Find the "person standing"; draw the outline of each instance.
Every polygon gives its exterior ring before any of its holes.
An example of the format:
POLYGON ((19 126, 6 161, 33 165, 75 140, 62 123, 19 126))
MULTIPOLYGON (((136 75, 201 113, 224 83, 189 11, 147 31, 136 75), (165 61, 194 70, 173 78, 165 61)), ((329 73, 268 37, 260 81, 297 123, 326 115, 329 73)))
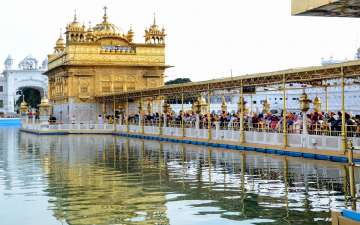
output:
POLYGON ((99 115, 98 118, 98 124, 103 124, 103 120, 102 115, 99 115))

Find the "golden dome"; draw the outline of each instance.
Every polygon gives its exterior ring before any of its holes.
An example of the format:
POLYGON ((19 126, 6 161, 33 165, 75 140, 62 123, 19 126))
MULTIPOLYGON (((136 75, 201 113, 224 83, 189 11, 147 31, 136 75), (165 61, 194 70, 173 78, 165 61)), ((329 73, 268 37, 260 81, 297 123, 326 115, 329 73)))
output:
POLYGON ((93 28, 96 33, 105 34, 114 34, 116 35, 123 34, 122 30, 120 29, 115 25, 109 22, 108 21, 107 11, 107 7, 104 7, 104 14, 102 23, 98 24, 93 28))
POLYGON ((84 26, 80 24, 77 20, 77 17, 76 12, 75 10, 74 18, 73 23, 72 21, 69 25, 68 23, 67 30, 70 31, 84 31, 84 26))
POLYGON ((65 42, 63 38, 62 37, 61 35, 56 42, 56 47, 61 47, 65 46, 65 42))
POLYGON ((129 42, 132 42, 133 41, 134 33, 132 29, 132 28, 131 26, 126 36, 129 42))
POLYGON ((20 107, 27 107, 27 103, 24 101, 22 101, 20 105, 20 107))

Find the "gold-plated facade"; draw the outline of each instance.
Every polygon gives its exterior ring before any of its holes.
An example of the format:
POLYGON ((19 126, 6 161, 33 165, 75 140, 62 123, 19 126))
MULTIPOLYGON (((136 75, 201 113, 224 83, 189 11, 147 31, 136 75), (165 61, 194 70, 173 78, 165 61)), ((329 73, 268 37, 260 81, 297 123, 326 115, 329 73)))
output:
MULTIPOLYGON (((155 21, 145 33, 145 43, 134 43, 134 33, 131 27, 127 34, 115 25, 109 22, 106 8, 101 22, 93 27, 90 25, 87 27, 79 23, 76 15, 71 23, 66 26, 65 40, 60 36, 56 43, 54 52, 48 56, 48 71, 45 72, 49 79, 49 98, 55 106, 55 113, 58 111, 57 106, 62 105, 70 105, 70 111, 75 111, 74 104, 84 104, 97 105, 96 96, 100 96, 163 86, 164 82, 164 71, 168 67, 165 63, 165 32, 164 28, 160 29, 155 21)), ((76 115, 80 112, 72 112, 76 115)), ((89 108, 82 110, 89 111, 89 108)))

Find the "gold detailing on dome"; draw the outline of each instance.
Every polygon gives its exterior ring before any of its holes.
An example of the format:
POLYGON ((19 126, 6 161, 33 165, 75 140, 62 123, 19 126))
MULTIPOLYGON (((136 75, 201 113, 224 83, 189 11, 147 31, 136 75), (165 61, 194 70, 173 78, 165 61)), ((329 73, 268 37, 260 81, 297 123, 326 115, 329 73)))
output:
POLYGON ((65 47, 65 42, 62 36, 62 32, 60 28, 60 34, 58 40, 56 42, 56 46, 54 47, 55 53, 60 53, 64 51, 65 47))
POLYGON ((93 28, 95 32, 96 33, 101 36, 106 35, 112 35, 119 36, 123 36, 123 32, 116 26, 108 21, 107 11, 107 7, 105 5, 104 10, 103 22, 98 24, 93 28))
POLYGON ((145 43, 150 44, 165 44, 165 37, 166 35, 164 26, 161 31, 156 23, 156 18, 154 13, 154 18, 153 25, 150 26, 150 28, 145 30, 145 43))
POLYGON ((67 25, 66 30, 66 38, 67 42, 84 42, 85 40, 85 35, 86 33, 85 26, 80 24, 77 20, 77 15, 75 10, 74 18, 73 22, 67 25))

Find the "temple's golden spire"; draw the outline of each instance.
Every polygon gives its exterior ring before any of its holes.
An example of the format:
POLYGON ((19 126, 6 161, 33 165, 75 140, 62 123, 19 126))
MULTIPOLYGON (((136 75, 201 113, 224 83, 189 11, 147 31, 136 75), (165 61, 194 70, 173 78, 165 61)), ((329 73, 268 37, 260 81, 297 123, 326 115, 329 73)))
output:
POLYGON ((92 25, 90 20, 89 23, 88 32, 93 32, 93 30, 92 25))
POLYGON ((131 42, 133 41, 134 33, 132 29, 132 25, 130 25, 130 28, 128 32, 126 38, 127 36, 128 41, 131 42))
POLYGON ((74 18, 73 22, 77 22, 77 12, 75 8, 74 13, 74 18))
POLYGON ((55 53, 60 53, 64 50, 65 46, 65 44, 64 40, 62 36, 62 30, 60 27, 60 32, 58 40, 56 42, 55 49, 54 47, 55 53))
POLYGON ((106 24, 108 18, 107 13, 107 8, 108 10, 107 6, 104 6, 103 10, 104 8, 104 13, 103 20, 106 24))
POLYGON ((153 16, 154 16, 153 21, 153 25, 156 26, 156 13, 154 13, 153 16))

